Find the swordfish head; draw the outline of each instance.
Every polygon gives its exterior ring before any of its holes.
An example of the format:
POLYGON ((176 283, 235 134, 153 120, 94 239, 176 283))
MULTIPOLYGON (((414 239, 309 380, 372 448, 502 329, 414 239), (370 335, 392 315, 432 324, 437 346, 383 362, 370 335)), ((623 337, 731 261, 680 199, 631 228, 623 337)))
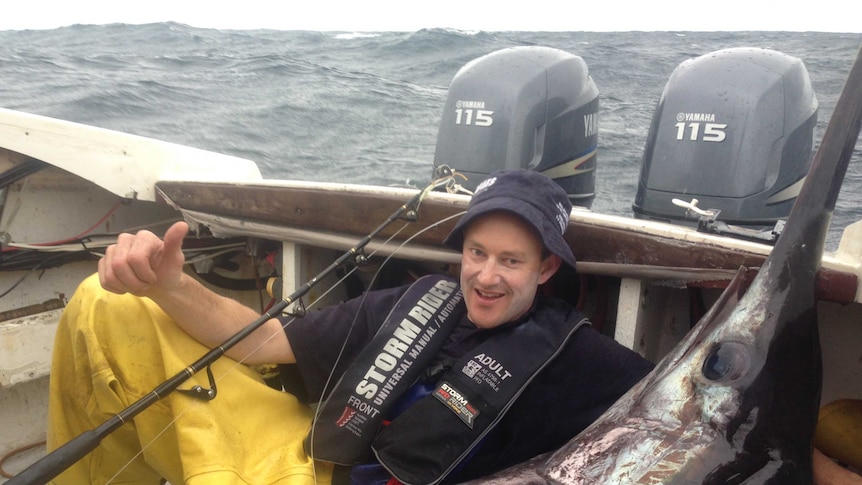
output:
POLYGON ((789 218, 784 233, 758 272, 741 269, 715 304, 679 345, 658 364, 652 373, 635 386, 593 424, 558 450, 479 481, 485 483, 656 484, 812 483, 812 440, 819 407, 822 370, 814 287, 828 225, 862 122, 862 53, 859 53, 803 187, 789 218))
POLYGON ((811 483, 811 442, 819 405, 821 369, 814 296, 813 275, 798 274, 788 262, 774 260, 762 268, 749 288, 744 292, 747 271, 743 269, 705 317, 678 348, 591 427, 550 457, 542 473, 551 483, 713 483, 717 484, 738 483, 811 483))

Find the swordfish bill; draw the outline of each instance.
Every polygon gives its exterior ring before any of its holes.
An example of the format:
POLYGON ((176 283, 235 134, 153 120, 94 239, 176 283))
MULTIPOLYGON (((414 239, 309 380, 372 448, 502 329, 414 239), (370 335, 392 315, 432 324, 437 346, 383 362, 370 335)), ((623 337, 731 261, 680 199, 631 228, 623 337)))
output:
POLYGON ((812 484, 812 441, 820 403, 822 369, 815 296, 815 276, 820 266, 825 237, 840 188, 859 133, 862 116, 862 55, 859 51, 804 184, 781 237, 757 274, 744 268, 690 333, 643 379, 588 428, 557 450, 478 481, 489 483, 628 484, 812 484))

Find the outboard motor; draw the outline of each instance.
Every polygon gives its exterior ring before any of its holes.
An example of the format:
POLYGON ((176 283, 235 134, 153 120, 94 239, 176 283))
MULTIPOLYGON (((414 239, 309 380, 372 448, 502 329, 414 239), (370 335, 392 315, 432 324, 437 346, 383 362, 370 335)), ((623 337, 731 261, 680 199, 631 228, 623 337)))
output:
POLYGON ((682 62, 671 75, 654 113, 643 155, 639 186, 633 206, 635 217, 689 225, 698 224, 702 230, 731 234, 764 242, 774 242, 799 192, 812 160, 818 105, 806 68, 801 60, 772 50, 753 48, 730 48, 682 62))
POLYGON ((460 185, 472 191, 492 171, 507 168, 525 168, 540 171, 553 179, 565 189, 574 205, 590 207, 595 195, 595 175, 598 132, 598 89, 589 75, 586 63, 578 56, 553 48, 529 46, 503 49, 478 58, 468 63, 457 72, 450 85, 436 144, 434 167, 446 165, 469 177, 460 185))

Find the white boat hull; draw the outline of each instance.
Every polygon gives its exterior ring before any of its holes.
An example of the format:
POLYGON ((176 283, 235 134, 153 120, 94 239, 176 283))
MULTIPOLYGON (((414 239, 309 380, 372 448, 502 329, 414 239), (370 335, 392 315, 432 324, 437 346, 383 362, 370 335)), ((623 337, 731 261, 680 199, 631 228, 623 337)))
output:
MULTIPOLYGON (((280 249, 279 272, 283 295, 296 289, 384 219, 370 209, 380 205, 380 214, 393 212, 387 205, 404 203, 416 190, 289 181, 263 181, 252 162, 138 137, 0 109, 0 173, 36 159, 48 166, 7 186, 0 204, 0 234, 4 247, 32 248, 34 243, 52 243, 48 247, 69 247, 60 241, 86 232, 93 239, 71 245, 87 245, 95 254, 112 239, 95 235, 148 228, 158 233, 178 218, 188 220, 203 233, 211 233, 221 239, 264 240, 280 249), (250 207, 251 193, 262 198, 250 207), (219 204, 201 205, 208 198, 219 204), (345 200, 342 210, 333 206, 345 200), (370 208, 357 207, 364 200, 370 208)), ((574 210, 568 236, 579 258, 579 272, 597 284, 587 296, 587 311, 601 317, 602 330, 655 362, 679 342, 689 329, 691 293, 697 290, 708 307, 740 264, 755 265, 769 254, 769 246, 700 233, 684 227, 574 210)), ((95 271, 95 258, 54 267, 0 272, 0 292, 17 285, 0 302, 0 422, 4 431, 0 443, 0 458, 9 457, 2 469, 14 474, 41 452, 15 452, 44 440, 48 377, 54 330, 63 304, 81 279, 95 271)), ((825 255, 819 308, 824 365, 823 403, 846 397, 862 399, 862 364, 857 355, 862 336, 862 226, 862 221, 848 227, 837 252, 825 255)), ((467 197, 434 193, 420 207, 420 220, 404 234, 417 235, 401 247, 407 236, 397 235, 398 244, 374 241, 367 250, 429 268, 458 262, 458 255, 440 246, 447 224, 417 236, 418 229, 466 208, 467 197)), ((307 300, 321 306, 347 297, 343 289, 324 296, 322 291, 335 281, 322 281, 307 300)), ((215 288, 254 307, 260 303, 256 291, 231 291, 215 288)))

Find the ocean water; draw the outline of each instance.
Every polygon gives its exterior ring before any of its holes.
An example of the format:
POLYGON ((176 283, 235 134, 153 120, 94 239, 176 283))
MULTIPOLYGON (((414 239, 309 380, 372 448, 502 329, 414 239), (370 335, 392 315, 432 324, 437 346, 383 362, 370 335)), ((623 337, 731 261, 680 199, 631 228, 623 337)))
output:
MULTIPOLYGON (((80 25, 51 30, 0 31, 0 107, 75 121, 198 147, 254 160, 267 178, 384 184, 424 184, 430 176, 438 127, 448 86, 455 72, 469 60, 502 48, 525 45, 541 45, 562 49, 583 57, 600 92, 600 128, 595 211, 630 216, 639 175, 641 157, 652 113, 670 74, 682 61, 719 49, 741 46, 773 49, 804 60, 820 105, 816 141, 820 140, 861 42, 861 34, 777 32, 617 32, 613 33, 467 32, 438 29, 373 34, 301 31, 199 29, 171 22, 143 25, 80 25)), ((862 145, 858 143, 839 199, 826 247, 834 250, 844 225, 862 218, 862 145)))

